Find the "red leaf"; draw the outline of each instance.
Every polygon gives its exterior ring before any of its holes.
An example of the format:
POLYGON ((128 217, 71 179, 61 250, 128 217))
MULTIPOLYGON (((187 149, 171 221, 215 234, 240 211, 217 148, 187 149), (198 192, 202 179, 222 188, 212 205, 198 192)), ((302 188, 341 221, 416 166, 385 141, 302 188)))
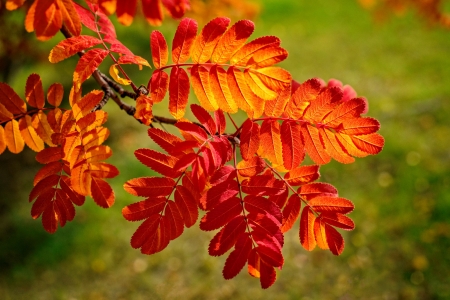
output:
POLYGON ((208 132, 211 136, 216 134, 216 124, 214 120, 208 112, 202 107, 196 104, 192 104, 191 106, 191 110, 194 115, 200 123, 208 132))
POLYGON ((93 13, 85 8, 81 6, 77 3, 74 3, 75 10, 76 10, 80 18, 82 24, 93 31, 96 31, 96 26, 93 13))
POLYGON ((27 109, 26 108, 26 104, 9 85, 0 82, 0 102, 6 109, 7 110, 13 114, 17 114, 26 113, 27 109))
POLYGON ((127 26, 131 25, 133 19, 136 12, 137 4, 137 0, 133 0, 129 1, 118 0, 117 3, 116 14, 119 22, 124 25, 127 26))
POLYGON ((72 1, 68 0, 60 0, 58 3, 59 8, 61 12, 64 23, 64 24, 70 32, 71 34, 75 36, 79 36, 81 32, 81 23, 80 18, 76 10, 75 9, 74 4, 72 1))
POLYGON ((339 127, 339 132, 349 135, 364 135, 374 133, 379 130, 380 124, 378 120, 371 118, 367 117, 365 118, 357 118, 347 119, 343 120, 339 127))
POLYGON ((150 47, 151 45, 152 58, 154 66, 158 69, 165 66, 167 64, 168 60, 168 47, 166 42, 162 33, 156 30, 151 33, 151 42, 150 47))
POLYGON ((152 197, 145 200, 134 203, 127 206, 122 209, 122 214, 126 220, 131 221, 137 221, 149 218, 153 215, 161 212, 165 206, 166 202, 166 197, 152 197))
POLYGON ((241 234, 238 239, 235 245, 235 249, 231 252, 227 259, 226 258, 225 265, 223 271, 223 275, 225 279, 230 279, 234 277, 239 274, 242 269, 245 265, 249 256, 250 252, 252 249, 252 241, 249 234, 241 234))
POLYGON ((104 49, 91 49, 82 56, 78 62, 73 75, 73 83, 76 90, 80 89, 82 83, 90 77, 91 75, 97 68, 108 54, 109 52, 104 49))
POLYGON ((189 78, 185 70, 178 67, 174 67, 171 71, 170 77, 169 88, 169 111, 176 119, 180 119, 184 116, 186 107, 188 102, 189 92, 190 87, 189 78))
POLYGON ((166 248, 170 241, 170 224, 168 219, 164 216, 162 216, 159 223, 159 227, 155 231, 153 235, 148 237, 148 238, 142 246, 141 249, 141 253, 150 255, 161 251, 166 248))
POLYGON ((222 36, 225 32, 230 22, 229 18, 222 17, 218 17, 210 21, 202 30, 196 39, 192 51, 192 59, 194 63, 203 63, 207 62, 210 58, 217 44, 222 36))
POLYGON ((175 187, 175 181, 170 178, 148 177, 142 177, 129 180, 124 185, 124 189, 129 193, 136 196, 144 196, 151 197, 166 196, 170 194, 175 187))
POLYGON ((174 178, 179 177, 180 173, 174 170, 174 166, 178 159, 172 156, 166 155, 156 151, 149 149, 139 149, 134 152, 137 159, 143 164, 147 166, 153 170, 167 177, 174 178))
POLYGON ((177 19, 182 17, 185 13, 186 10, 190 8, 188 0, 180 0, 176 1, 170 0, 162 0, 163 5, 166 7, 172 17, 177 19))
POLYGON ((284 190, 285 185, 283 181, 275 179, 273 177, 266 175, 258 175, 246 180, 242 183, 242 191, 245 193, 255 195, 276 195, 282 193, 284 190))
POLYGON ((50 189, 57 185, 61 177, 56 174, 52 174, 39 181, 33 188, 30 193, 29 197, 29 201, 31 202, 38 196, 46 192, 50 189))
POLYGON ((207 231, 214 230, 219 228, 229 223, 232 219, 241 214, 243 210, 242 205, 240 199, 236 197, 232 197, 222 202, 216 206, 205 215, 202 219, 200 223, 200 229, 207 231))
POLYGON ((33 25, 36 35, 38 39, 44 41, 49 39, 55 35, 59 30, 62 26, 62 15, 57 5, 57 1, 54 0, 50 1, 37 1, 35 9, 33 25))
POLYGON ((162 19, 163 21, 162 5, 160 0, 142 0, 142 7, 144 15, 147 21, 153 26, 157 26, 161 25, 162 19))
POLYGON ((222 110, 219 109, 214 112, 215 120, 216 126, 217 124, 216 130, 219 134, 223 134, 225 132, 226 128, 226 121, 225 116, 222 110))
POLYGON ((196 21, 188 18, 184 18, 180 23, 177 29, 173 40, 172 51, 172 61, 176 64, 180 64, 186 62, 190 56, 192 47, 196 37, 197 31, 198 26, 196 21))
POLYGON ((351 201, 344 198, 325 196, 320 196, 312 199, 308 201, 308 205, 316 212, 325 212, 345 214, 349 213, 354 210, 354 206, 351 201))
POLYGON ((34 178, 33 184, 35 187, 37 183, 43 179, 49 176, 49 175, 56 174, 62 171, 62 167, 63 167, 62 163, 58 161, 56 161, 45 165, 37 172, 34 178))
POLYGON ((36 198, 36 200, 31 209, 31 215, 33 219, 35 219, 39 218, 42 213, 46 210, 49 205, 52 205, 52 200, 53 200, 55 196, 56 190, 55 188, 50 188, 43 192, 36 198))
POLYGON ((341 234, 335 229, 327 224, 325 224, 326 241, 331 252, 335 255, 339 255, 343 252, 345 244, 344 240, 341 234))
POLYGON ((281 132, 280 132, 282 148, 283 160, 283 165, 287 170, 291 170, 295 168, 303 161, 305 154, 303 142, 301 138, 301 126, 295 122, 284 121, 281 126, 281 132))
POLYGON ((172 153, 175 149, 177 144, 182 141, 180 138, 167 132, 157 128, 151 128, 148 130, 148 134, 151 139, 163 149, 169 153, 172 153))
POLYGON ((310 104, 310 103, 316 99, 321 90, 321 82, 317 79, 310 79, 301 84, 293 93, 289 101, 286 106, 285 111, 287 115, 293 119, 297 119, 301 118, 304 114, 306 109, 310 104))
POLYGON ((174 197, 176 203, 178 207, 183 218, 184 223, 187 228, 191 227, 197 221, 198 217, 197 201, 196 200, 189 190, 189 189, 181 185, 177 185, 174 197))
POLYGON ((271 219, 276 223, 281 224, 282 220, 282 214, 279 207, 274 203, 266 198, 259 196, 247 195, 244 200, 245 205, 245 209, 250 213, 258 214, 259 213, 263 214, 271 219))
POLYGON ((338 126, 340 123, 346 119, 354 118, 358 118, 366 110, 367 102, 362 98, 355 98, 348 101, 344 102, 337 107, 328 115, 323 119, 322 123, 332 127, 338 126))
POLYGON ((235 170, 237 170, 233 167, 229 165, 225 165, 220 168, 211 176, 210 180, 210 184, 214 186, 219 184, 228 180, 232 180, 236 175, 235 170))
POLYGON ((112 206, 114 204, 115 198, 114 192, 109 184, 105 181, 99 178, 93 177, 92 176, 91 187, 91 193, 92 197, 96 203, 98 205, 103 208, 108 208, 112 206))
POLYGON ((286 205, 283 210, 283 220, 281 228, 280 228, 283 233, 286 232, 291 229, 298 218, 300 213, 301 205, 301 200, 297 194, 292 194, 294 195, 291 195, 286 205))
POLYGON ((272 247, 268 247, 265 245, 260 245, 257 247, 257 251, 259 254, 261 259, 269 265, 274 266, 272 267, 277 267, 281 268, 284 264, 284 260, 282 255, 280 251, 275 251, 272 247))
POLYGON ((260 263, 260 279, 261 287, 264 289, 269 288, 276 280, 276 272, 274 268, 268 264, 261 260, 260 263))
POLYGON ((348 217, 340 213, 328 212, 324 212, 320 214, 320 219, 321 217, 322 221, 330 225, 346 230, 353 230, 355 226, 354 222, 348 217))
POLYGON ((240 149, 243 160, 248 160, 255 154, 259 147, 260 139, 260 129, 258 123, 254 122, 250 119, 248 119, 242 124, 242 128, 240 136, 240 149))
POLYGON ((170 225, 170 240, 176 239, 178 237, 183 233, 184 227, 184 222, 179 210, 178 207, 174 201, 167 201, 167 205, 165 209, 165 216, 167 219, 170 225))
POLYGON ((320 248, 324 250, 329 248, 326 237, 326 231, 325 226, 328 226, 320 219, 322 218, 316 218, 314 226, 314 231, 315 237, 317 244, 320 248))
POLYGON ((343 148, 337 139, 335 133, 330 130, 322 128, 319 128, 319 135, 320 139, 324 146, 326 152, 333 158, 337 161, 341 163, 345 163, 345 164, 354 162, 355 159, 345 150, 343 148))
POLYGON ((189 133, 191 135, 196 139, 202 142, 205 142, 208 138, 207 134, 204 129, 193 123, 185 122, 177 122, 175 125, 176 127, 185 133, 189 133))
POLYGON ((154 236, 158 229, 161 217, 159 214, 154 214, 150 216, 149 216, 138 228, 133 235, 131 239, 131 246, 134 248, 140 248, 145 243, 149 240, 155 238, 155 236, 154 236))
POLYGON ((364 152, 368 154, 374 155, 379 153, 383 148, 384 144, 384 138, 380 135, 376 133, 371 133, 373 134, 363 135, 359 135, 353 136, 351 137, 353 142, 357 148, 364 152))
POLYGON ((213 111, 218 110, 219 106, 215 98, 215 92, 211 83, 210 72, 204 67, 200 65, 195 65, 190 69, 191 77, 191 84, 199 102, 205 109, 209 111, 213 111))
POLYGON ((310 184, 302 185, 298 190, 298 192, 303 199, 309 200, 315 197, 320 196, 326 196, 337 197, 338 193, 337 189, 331 185, 326 183, 308 183, 310 184))
POLYGON ((59 216, 58 218, 59 212, 58 207, 53 203, 55 202, 51 202, 46 208, 43 212, 42 217, 42 222, 44 229, 48 232, 52 234, 56 232, 58 224, 58 222, 59 216))
POLYGON ((227 252, 230 248, 234 246, 239 236, 245 232, 246 228, 246 221, 242 215, 236 217, 224 226, 213 238, 210 242, 208 252, 212 256, 218 256, 222 255, 227 252))
POLYGON ((300 242, 305 249, 309 251, 312 251, 315 247, 316 246, 316 242, 314 234, 314 223, 316 218, 314 214, 310 208, 309 207, 305 207, 301 215, 300 222, 300 229, 299 234, 300 238, 300 242))

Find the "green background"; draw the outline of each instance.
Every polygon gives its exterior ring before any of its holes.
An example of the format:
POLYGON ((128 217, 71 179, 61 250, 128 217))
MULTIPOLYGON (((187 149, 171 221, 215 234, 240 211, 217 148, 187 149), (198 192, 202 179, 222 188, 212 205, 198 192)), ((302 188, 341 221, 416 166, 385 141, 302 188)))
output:
MULTIPOLYGON (((256 29, 253 38, 265 35, 275 35, 281 38, 283 47, 289 51, 289 58, 281 64, 300 82, 313 77, 340 79, 369 100, 369 116, 376 118, 382 123, 380 132, 386 139, 384 150, 378 155, 356 160, 354 164, 344 165, 333 162, 321 168, 322 180, 337 187, 341 196, 352 200, 357 207, 351 215, 357 225, 355 231, 343 233, 346 243, 344 253, 338 258, 323 250, 305 251, 299 243, 297 230, 292 230, 286 235, 284 248, 285 266, 277 274, 277 282, 267 290, 262 290, 258 281, 243 271, 233 280, 223 280, 221 271, 226 257, 210 257, 207 253, 208 244, 215 232, 201 232, 197 225, 187 230, 161 253, 147 257, 129 246, 129 239, 139 224, 125 221, 120 213, 123 207, 138 200, 124 192, 121 187, 127 179, 151 175, 150 170, 140 164, 133 156, 134 149, 153 147, 145 129, 110 102, 104 109, 111 115, 106 125, 112 133, 108 142, 115 152, 109 162, 117 166, 122 174, 109 182, 114 186, 117 198, 114 206, 106 210, 98 208, 89 197, 83 207, 77 207, 76 219, 52 235, 45 232, 39 220, 30 218, 31 204, 27 201, 33 177, 40 166, 34 159, 35 154, 28 150, 15 156, 6 151, 0 159, 0 299, 318 299, 450 299, 450 154, 448 150, 450 131, 450 31, 431 26, 408 10, 403 16, 389 18, 383 23, 376 22, 370 11, 365 10, 355 1, 316 0, 310 1, 261 0, 261 14, 255 19, 256 29)), ((15 68, 8 83, 22 96, 27 76, 33 72, 41 74, 45 87, 56 81, 69 86, 76 59, 70 59, 56 65, 27 62, 15 68)), ((150 60, 149 35, 152 29, 141 20, 136 20, 131 28, 117 27, 119 39, 136 53, 150 60)), ((137 84, 146 84, 151 74, 151 69, 138 70, 132 66, 127 70, 137 84)), ((170 42, 174 33, 176 22, 168 19, 160 29, 170 42)), ((44 54, 61 39, 60 34, 47 43, 35 43, 44 54)), ((155 111, 161 115, 168 105, 164 101, 155 111)), ((11 13, 21 23, 23 14, 11 13)), ((92 80, 84 89, 97 88, 92 80)))

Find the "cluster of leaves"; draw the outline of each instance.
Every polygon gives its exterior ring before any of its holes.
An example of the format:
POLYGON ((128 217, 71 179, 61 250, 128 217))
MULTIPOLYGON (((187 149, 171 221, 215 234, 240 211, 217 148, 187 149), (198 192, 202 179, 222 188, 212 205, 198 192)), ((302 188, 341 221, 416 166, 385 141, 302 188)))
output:
POLYGON ((52 234, 57 230, 58 222, 62 228, 67 221, 73 220, 75 213, 74 205, 83 205, 86 196, 91 196, 98 205, 105 208, 110 207, 114 202, 114 192, 104 178, 111 178, 118 175, 117 168, 102 161, 112 156, 112 152, 109 146, 102 145, 109 135, 109 130, 102 126, 107 120, 107 113, 101 110, 93 111, 103 97, 103 92, 94 90, 83 97, 72 91, 70 98, 71 110, 58 108, 63 98, 63 87, 59 84, 52 84, 47 93, 47 101, 51 106, 46 106, 41 78, 37 74, 33 74, 28 77, 25 90, 26 102, 21 99, 14 90, 4 83, 0 83, 0 141, 0 154, 7 148, 13 153, 18 153, 23 150, 25 144, 31 149, 37 152, 36 160, 44 165, 37 173, 33 181, 34 186, 29 197, 30 202, 35 201, 30 212, 34 220, 42 215, 43 228, 52 234), (31 108, 27 110, 27 103, 31 108), (48 147, 44 149, 44 142, 48 147))
POLYGON ((410 8, 414 10, 428 22, 432 24, 438 24, 446 28, 450 28, 450 14, 444 10, 444 1, 440 0, 358 0, 363 7, 374 10, 375 14, 378 19, 384 19, 388 14, 393 13, 399 15, 404 14, 405 11, 410 8))
MULTIPOLYGON (((127 221, 143 221, 131 238, 131 246, 146 254, 158 253, 200 219, 200 228, 206 231, 219 230, 210 242, 208 253, 213 256, 228 254, 223 271, 224 279, 234 278, 246 265, 250 275, 259 278, 262 288, 269 288, 276 281, 276 270, 284 265, 283 255, 284 235, 299 220, 298 232, 301 245, 310 251, 317 247, 330 250, 336 256, 344 250, 344 239, 337 229, 352 230, 355 225, 348 215, 354 208, 352 201, 338 195, 336 188, 327 183, 318 182, 320 166, 335 160, 342 163, 353 163, 354 158, 377 154, 382 150, 384 139, 377 132, 381 126, 376 119, 361 116, 368 111, 367 101, 357 96, 354 90, 336 80, 328 82, 315 78, 299 83, 292 79, 289 72, 274 65, 286 59, 288 54, 277 37, 265 36, 247 42, 254 29, 253 21, 241 20, 230 26, 230 19, 223 17, 214 18, 199 31, 195 19, 183 18, 174 35, 169 66, 169 47, 161 31, 152 31, 150 45, 154 69, 147 88, 137 88, 120 64, 150 65, 144 58, 135 55, 118 40, 114 27, 102 9, 117 7, 118 17, 125 23, 131 22, 134 12, 121 1, 88 1, 88 9, 65 0, 48 1, 38 0, 32 4, 25 25, 35 30, 39 39, 47 39, 60 29, 67 37, 53 48, 49 57, 50 62, 56 63, 78 53, 80 57, 73 73, 73 86, 69 98, 70 109, 59 108, 63 95, 62 85, 54 84, 48 90, 46 107, 41 79, 36 73, 27 78, 25 103, 8 84, 0 83, 0 154, 7 148, 14 153, 21 152, 25 144, 38 153, 36 159, 45 166, 36 175, 29 200, 34 201, 31 211, 33 219, 42 216, 43 228, 52 233, 76 216, 74 205, 83 205, 86 196, 91 196, 100 207, 107 208, 115 202, 114 191, 104 179, 115 177, 119 172, 114 166, 104 162, 113 152, 104 144, 110 132, 103 126, 108 116, 101 108, 111 96, 121 107, 125 106, 110 89, 136 99, 136 109, 127 111, 143 124, 150 125, 155 120, 172 124, 179 130, 179 136, 151 126, 147 135, 166 152, 143 148, 135 151, 136 159, 161 175, 131 179, 125 183, 124 189, 131 194, 145 199, 127 206, 121 211, 127 221), (153 116, 153 107, 165 99, 168 93, 168 110, 174 120, 153 116), (92 74, 105 92, 94 90, 81 97, 81 86, 92 74), (197 121, 192 122, 184 118, 191 86, 200 104, 192 104, 190 108, 197 121), (96 69, 108 55, 114 61, 109 71, 116 84, 96 69), (239 126, 231 116, 241 110, 246 113, 247 119, 239 126), (82 24, 93 31, 96 36, 80 35, 81 28, 82 24), (125 93, 121 86, 130 84, 134 93, 125 93), (227 132, 226 117, 233 123, 234 130, 227 132), (306 153, 315 164, 304 165, 306 153)), ((7 1, 19 7, 24 1, 7 1)), ((161 1, 165 5, 172 4, 188 2, 161 1)), ((142 1, 159 6, 160 1, 142 1)))
POLYGON ((206 211, 200 222, 200 228, 207 231, 220 229, 209 244, 209 254, 214 256, 223 255, 231 249, 223 270, 224 279, 234 278, 246 264, 250 275, 260 278, 262 288, 268 288, 276 279, 275 269, 283 266, 284 260, 281 252, 284 242, 283 234, 290 229, 300 216, 299 239, 305 249, 312 250, 317 245, 339 256, 344 248, 344 240, 335 227, 352 231, 355 223, 346 215, 354 209, 352 202, 338 196, 337 190, 329 184, 313 182, 319 178, 319 166, 328 163, 332 158, 343 163, 354 162, 353 156, 362 157, 380 152, 385 140, 376 132, 379 128, 378 120, 360 116, 367 111, 367 102, 362 98, 350 98, 354 92, 350 87, 340 88, 334 81, 327 86, 317 78, 292 86, 289 72, 272 65, 285 59, 287 54, 276 37, 267 36, 245 43, 253 30, 253 22, 241 21, 228 28, 229 20, 225 18, 216 18, 206 25, 197 36, 197 22, 187 18, 182 20, 175 34, 172 46, 172 65, 168 66, 168 47, 161 33, 155 30, 151 36, 152 59, 156 68, 149 83, 152 102, 159 103, 169 90, 169 111, 179 121, 175 124, 183 139, 155 128, 148 129, 149 137, 168 154, 148 149, 137 149, 135 155, 139 161, 164 177, 146 177, 129 180, 124 187, 130 194, 147 198, 123 208, 123 216, 130 221, 144 220, 131 239, 131 245, 146 254, 153 254, 162 250, 183 232, 184 227, 191 227, 199 217, 198 209, 206 211), (224 112, 235 113, 240 108, 249 116, 233 133, 225 133, 226 124, 224 112), (191 105, 191 111, 200 123, 191 123, 183 118, 191 84, 201 105, 191 105), (317 165, 301 166, 306 152, 317 165), (163 71, 171 67, 170 77, 163 71), (189 67, 190 81, 187 72, 181 67, 189 67), (213 118, 206 110, 215 112, 213 118), (185 63, 190 57, 194 63, 185 63))

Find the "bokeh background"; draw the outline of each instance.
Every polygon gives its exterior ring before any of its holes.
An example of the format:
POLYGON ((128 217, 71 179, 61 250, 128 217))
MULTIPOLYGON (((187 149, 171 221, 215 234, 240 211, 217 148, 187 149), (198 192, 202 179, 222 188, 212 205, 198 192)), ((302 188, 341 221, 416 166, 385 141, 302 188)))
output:
MULTIPOLYGON (((383 124, 380 132, 386 139, 385 148, 379 155, 356 160, 352 165, 343 165, 333 162, 321 168, 322 180, 337 186, 341 196, 352 200, 357 207, 351 215, 357 225, 355 231, 343 233, 346 241, 345 252, 339 257, 318 249, 308 253, 300 246, 296 229, 288 232, 283 252, 286 264, 277 274, 277 282, 267 290, 262 290, 257 279, 252 278, 244 271, 232 280, 223 280, 221 272, 226 257, 208 257, 207 246, 214 233, 200 231, 197 226, 189 229, 161 253, 147 257, 129 246, 129 239, 139 223, 125 222, 120 209, 138 199, 125 193, 121 187, 127 179, 151 175, 150 170, 140 164, 133 156, 134 149, 153 146, 144 129, 111 103, 104 108, 110 115, 107 125, 112 131, 109 143, 115 153, 109 162, 116 165, 122 173, 110 182, 115 188, 117 198, 114 206, 107 210, 97 207, 90 198, 84 206, 77 208, 76 219, 52 235, 45 232, 39 220, 31 219, 28 197, 34 175, 40 166, 29 149, 16 156, 6 152, 0 156, 0 299, 303 299, 450 299, 450 37, 450 31, 426 22, 411 10, 387 16, 382 22, 355 0, 318 0, 314 1, 260 0, 246 12, 254 19, 257 28, 252 38, 267 35, 277 35, 290 55, 282 65, 300 82, 313 77, 336 78, 354 87, 358 94, 369 99, 369 116, 377 118, 383 124)), ((52 82, 61 82, 69 88, 76 60, 68 60, 54 66, 45 61, 49 51, 61 37, 39 44, 31 34, 25 36, 33 46, 33 59, 26 59, 26 43, 6 68, 2 65, 2 76, 22 97, 26 79, 30 73, 40 73, 46 89, 52 82)), ((135 20, 132 28, 117 27, 119 39, 136 53, 150 60, 149 35, 152 29, 141 20, 135 20)), ((23 11, 0 15, 19 26, 9 33, 22 39, 23 11)), ((146 84, 151 75, 151 70, 138 71, 135 66, 127 71, 137 84, 146 84)), ((176 21, 166 20, 161 30, 169 41, 176 29, 176 21)), ((243 9, 227 11, 236 21, 243 9)), ((97 87, 88 83, 85 90, 97 87)), ((212 11, 203 8, 198 14, 212 11)), ((163 114, 165 103, 159 109, 163 114)))

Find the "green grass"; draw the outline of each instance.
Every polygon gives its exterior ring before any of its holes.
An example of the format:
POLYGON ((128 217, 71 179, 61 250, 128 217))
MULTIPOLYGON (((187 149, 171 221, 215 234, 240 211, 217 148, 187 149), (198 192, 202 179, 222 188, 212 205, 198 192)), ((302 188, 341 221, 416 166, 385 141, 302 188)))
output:
MULTIPOLYGON (((278 35, 290 56, 282 65, 300 82, 312 77, 335 78, 353 86, 358 93, 369 99, 369 116, 379 119, 382 125, 381 133, 386 139, 386 146, 379 155, 358 160, 350 165, 330 164, 321 168, 322 180, 337 186, 341 196, 353 200, 357 208, 351 215, 357 226, 353 232, 344 232, 347 247, 339 258, 319 249, 309 253, 300 246, 296 229, 287 234, 283 252, 286 262, 275 284, 267 290, 261 290, 258 281, 243 272, 232 280, 224 280, 221 275, 224 259, 207 256, 207 245, 214 233, 200 231, 195 225, 161 253, 146 257, 130 247, 129 239, 139 224, 126 222, 121 215, 121 208, 137 200, 124 192, 121 187, 126 180, 151 174, 133 156, 133 149, 153 147, 144 130, 111 103, 105 109, 111 114, 107 125, 112 131, 110 142, 115 154, 110 161, 120 169, 121 175, 112 181, 117 197, 115 205, 107 210, 97 207, 90 198, 77 212, 76 219, 54 235, 45 234, 39 221, 29 218, 30 204, 26 201, 33 174, 39 167, 32 163, 33 155, 1 156, 0 198, 2 207, 0 245, 0 295, 5 299, 369 299, 450 299, 448 280, 450 272, 450 157, 448 149, 450 132, 450 57, 450 32, 427 26, 411 13, 379 24, 354 1, 298 1, 264 0, 254 36, 278 35)), ((32 71, 42 74, 46 86, 67 76, 69 84, 74 61, 50 67, 46 64, 24 66, 16 72, 12 82, 19 92, 23 90, 25 79, 32 71)), ((152 29, 142 24, 130 35, 127 27, 118 30, 119 37, 136 52, 149 59, 148 35, 152 29)), ((152 71, 146 70, 132 74, 136 82, 146 84, 152 71)), ((163 31, 168 41, 173 37, 174 22, 169 21, 170 26, 163 31)), ((158 109, 161 113, 168 103, 164 102, 158 109)))

